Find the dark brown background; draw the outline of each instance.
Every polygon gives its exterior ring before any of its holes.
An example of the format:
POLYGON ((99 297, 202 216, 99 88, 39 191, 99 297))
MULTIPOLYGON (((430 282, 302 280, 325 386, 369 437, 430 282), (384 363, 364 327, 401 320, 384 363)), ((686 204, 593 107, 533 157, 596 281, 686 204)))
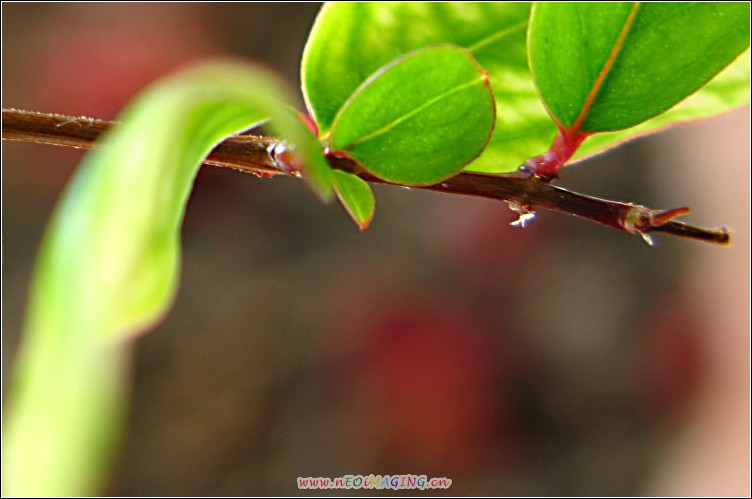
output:
MULTIPOLYGON (((167 320, 138 344, 133 371, 132 406, 126 437, 108 492, 126 495, 263 495, 296 494, 295 477, 409 473, 451 477, 453 495, 749 494, 749 249, 750 203, 749 109, 641 140, 564 172, 563 185, 589 193, 659 207, 693 205, 693 223, 732 226, 735 244, 729 249, 664 238, 650 249, 636 237, 544 212, 528 230, 509 228, 513 215, 500 203, 376 186, 377 214, 371 229, 361 235, 338 206, 321 206, 300 182, 288 179, 261 180, 229 171, 205 169, 199 176, 185 221, 182 282, 178 300, 167 320)), ((300 54, 318 4, 3 4, 3 106, 111 118, 144 84, 186 63, 213 55, 238 55, 264 62, 296 85, 300 54)), ((27 144, 3 143, 3 387, 17 342, 34 254, 55 200, 81 157, 78 152, 27 144)))

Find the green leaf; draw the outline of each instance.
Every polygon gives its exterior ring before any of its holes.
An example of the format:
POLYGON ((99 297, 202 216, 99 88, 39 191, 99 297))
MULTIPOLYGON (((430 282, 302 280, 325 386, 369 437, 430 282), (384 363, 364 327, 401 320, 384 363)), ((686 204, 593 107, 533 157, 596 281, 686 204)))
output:
POLYGON ((492 132, 495 108, 485 73, 466 50, 450 46, 440 46, 408 53, 380 69, 355 90, 336 115, 329 134, 331 150, 344 152, 378 177, 385 180, 410 185, 424 185, 433 184, 457 173, 483 150, 492 132))
MULTIPOLYGON (((558 130, 542 103, 528 66, 526 32, 530 3, 481 3, 373 2, 369 3, 331 2, 325 5, 317 18, 306 45, 301 68, 303 89, 309 109, 323 131, 328 130, 336 113, 350 95, 370 74, 399 55, 419 48, 442 43, 451 43, 470 49, 476 59, 488 72, 497 107, 496 124, 492 138, 480 157, 467 166, 466 170, 493 173, 514 171, 528 158, 547 150, 558 130)), ((668 112, 627 131, 603 133, 587 139, 576 154, 579 159, 594 155, 635 136, 656 131, 670 125, 692 119, 705 118, 749 103, 749 59, 737 61, 697 93, 668 112)))
POLYGON ((578 150, 574 157, 575 161, 583 159, 602 152, 623 142, 637 137, 660 131, 670 126, 689 122, 713 116, 733 109, 743 105, 748 105, 750 101, 750 51, 747 50, 733 63, 709 83, 697 92, 666 112, 655 117, 635 127, 620 131, 599 133, 588 137, 578 150))
POLYGON ((510 171, 516 169, 533 152, 548 145, 555 129, 542 104, 529 73, 526 48, 526 29, 530 3, 491 3, 459 2, 455 3, 399 2, 329 2, 322 9, 313 27, 304 51, 301 72, 303 89, 308 107, 322 132, 329 130, 335 115, 355 89, 371 74, 398 56, 417 49, 448 42, 469 49, 479 63, 488 73, 497 108, 495 129, 488 146, 469 168, 492 171, 510 171))
POLYGON ((193 180, 203 158, 226 136, 239 132, 271 116, 273 129, 296 145, 322 194, 331 191, 331 173, 316 139, 288 109, 291 96, 276 77, 258 69, 233 62, 217 62, 197 66, 158 83, 136 100, 120 117, 123 123, 105 136, 100 143, 101 149, 88 154, 69 186, 45 235, 35 269, 23 340, 8 407, 3 445, 3 493, 11 496, 88 495, 96 492, 119 426, 124 396, 128 340, 163 317, 175 294, 179 263, 179 229, 193 180))
POLYGON ((357 176, 340 170, 333 170, 335 193, 350 216, 362 231, 366 230, 372 220, 375 210, 375 200, 372 192, 368 184, 357 176))
POLYGON ((531 17, 529 42, 530 62, 534 78, 552 116, 566 129, 579 132, 597 132, 619 130, 634 126, 667 110, 699 89, 736 58, 749 44, 749 25, 750 8, 748 3, 579 3, 557 2, 536 4, 531 17))

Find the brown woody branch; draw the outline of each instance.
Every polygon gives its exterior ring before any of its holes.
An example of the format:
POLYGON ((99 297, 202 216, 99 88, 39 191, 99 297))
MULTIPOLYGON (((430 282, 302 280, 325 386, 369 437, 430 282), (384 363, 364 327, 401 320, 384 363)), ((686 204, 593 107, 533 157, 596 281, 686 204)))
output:
MULTIPOLYGON (((419 188, 442 192, 483 197, 507 201, 513 209, 523 214, 541 208, 575 216, 627 232, 643 235, 649 242, 648 233, 659 232, 719 244, 729 244, 730 238, 726 228, 704 229, 676 221, 675 217, 688 213, 689 209, 653 210, 642 206, 600 199, 564 190, 527 173, 514 173, 502 175, 493 175, 463 172, 438 184, 419 188)), ((86 149, 93 149, 98 137, 118 123, 83 117, 76 117, 3 108, 2 123, 2 140, 24 141, 86 149)), ((280 165, 273 151, 280 139, 247 135, 238 135, 227 139, 216 147, 203 163, 207 165, 230 168, 259 176, 290 175, 290 171, 280 165)), ((354 172, 369 182, 394 185, 371 176, 351 160, 330 156, 329 161, 332 167, 354 172)))

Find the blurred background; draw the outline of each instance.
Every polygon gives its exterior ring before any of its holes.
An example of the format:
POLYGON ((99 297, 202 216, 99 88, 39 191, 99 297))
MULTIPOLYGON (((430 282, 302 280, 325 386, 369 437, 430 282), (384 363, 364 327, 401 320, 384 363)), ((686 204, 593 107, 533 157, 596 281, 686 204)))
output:
MULTIPOLYGON (((661 208, 692 205, 691 223, 733 228, 733 244, 729 249, 659 236, 653 249, 638 237, 546 212, 525 230, 508 226, 515 217, 502 203, 376 185, 377 213, 370 230, 361 234, 338 206, 323 206, 295 179, 262 179, 208 167, 200 173, 185 219, 182 281, 176 305, 162 325, 138 342, 133 362, 130 422, 106 493, 121 495, 297 495, 296 477, 410 473, 452 478, 451 495, 750 495, 750 112, 748 108, 705 122, 689 125, 634 142, 566 171, 560 185, 589 194, 661 208)), ((303 44, 320 4, 2 3, 2 106, 111 119, 147 83, 188 63, 216 55, 244 56, 275 68, 295 87, 303 44)), ((3 275, 2 304, 4 393, 18 340, 34 256, 54 203, 81 158, 81 152, 39 145, 2 142, 3 275)))

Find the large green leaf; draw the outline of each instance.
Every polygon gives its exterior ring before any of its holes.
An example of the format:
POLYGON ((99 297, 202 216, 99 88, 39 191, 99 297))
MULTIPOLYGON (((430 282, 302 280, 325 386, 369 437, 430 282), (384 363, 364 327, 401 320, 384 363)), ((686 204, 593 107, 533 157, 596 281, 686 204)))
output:
MULTIPOLYGON (((338 110, 357 87, 373 72, 396 57, 409 51, 441 43, 451 43, 468 48, 489 75, 497 106, 497 121, 491 141, 481 156, 468 166, 467 170, 496 173, 513 171, 528 158, 547 150, 557 131, 542 102, 529 71, 526 44, 526 29, 530 6, 526 3, 429 3, 391 2, 357 3, 337 2, 326 4, 317 18, 305 48, 301 70, 303 89, 309 109, 323 131, 328 130, 338 110)), ((627 131, 602 134, 588 138, 578 151, 577 159, 590 156, 635 136, 651 132, 678 122, 710 116, 749 103, 749 58, 736 62, 693 96, 668 112, 627 131)))
POLYGON ((411 185, 433 184, 457 173, 483 150, 493 129, 495 108, 486 73, 478 65, 467 50, 452 46, 440 46, 408 53, 380 69, 355 90, 336 115, 328 135, 331 149, 336 152, 344 152, 378 177, 388 181, 411 185))
POLYGON ((526 3, 485 3, 367 2, 363 3, 331 2, 323 7, 314 25, 305 48, 301 70, 302 84, 308 107, 323 132, 329 129, 336 113, 359 85, 378 69, 399 56, 414 50, 442 43, 449 43, 468 48, 480 64, 488 73, 497 108, 495 129, 489 145, 480 157, 471 164, 471 169, 486 169, 490 171, 508 171, 516 169, 526 158, 539 149, 548 146, 554 129, 541 102, 528 71, 525 33, 530 6, 526 3), (529 144, 528 137, 546 136, 529 144))
POLYGON ((750 104, 750 51, 747 50, 732 64, 699 91, 664 113, 634 127, 621 131, 598 133, 587 138, 580 147, 574 157, 576 161, 602 152, 623 142, 640 136, 656 132, 670 126, 684 123, 712 116, 731 110, 740 106, 750 104))
POLYGON ((536 4, 531 17, 529 43, 530 63, 534 78, 552 116, 566 129, 584 132, 612 131, 632 127, 665 111, 700 88, 737 57, 749 44, 749 3, 580 3, 556 2, 536 4))
POLYGON ((289 110, 290 95, 278 79, 262 70, 232 62, 217 62, 195 67, 157 84, 134 102, 120 117, 124 123, 102 138, 101 149, 89 154, 67 190, 46 233, 35 270, 23 342, 10 396, 3 445, 3 493, 9 495, 87 495, 95 492, 118 426, 123 395, 127 340, 159 319, 166 311, 175 293, 179 264, 179 230, 191 186, 202 159, 226 136, 239 132, 270 116, 276 133, 291 139, 324 195, 331 190, 331 174, 316 139, 289 110))

